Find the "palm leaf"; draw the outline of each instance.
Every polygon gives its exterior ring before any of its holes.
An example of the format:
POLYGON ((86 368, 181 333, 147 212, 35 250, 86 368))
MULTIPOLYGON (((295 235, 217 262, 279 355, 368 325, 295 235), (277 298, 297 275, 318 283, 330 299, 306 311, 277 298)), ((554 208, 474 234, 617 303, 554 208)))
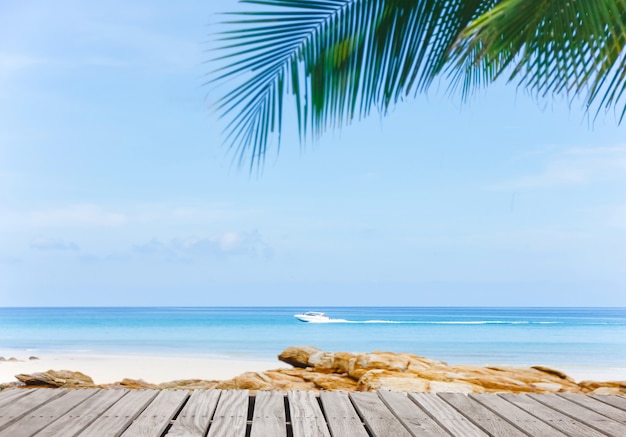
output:
POLYGON ((502 76, 507 77, 541 96, 563 94, 572 97, 585 94, 588 107, 597 106, 597 110, 623 107, 620 118, 626 114, 626 0, 243 0, 262 10, 233 14, 237 18, 223 23, 228 27, 220 36, 211 85, 235 80, 235 84, 216 102, 220 116, 228 118, 226 137, 240 164, 249 159, 251 167, 261 164, 271 143, 279 146, 285 97, 292 95, 301 142, 317 138, 329 128, 338 127, 376 111, 385 114, 391 106, 428 88, 442 71, 448 71, 453 88, 460 87, 464 96, 502 76))
POLYGON ((291 94, 297 115, 300 140, 315 139, 329 128, 341 126, 358 117, 365 117, 373 110, 385 113, 393 105, 406 97, 427 89, 438 72, 444 67, 448 54, 461 31, 495 0, 250 0, 241 2, 266 7, 265 11, 234 14, 239 18, 225 23, 228 30, 221 33, 218 53, 226 53, 213 59, 222 66, 212 72, 212 85, 237 77, 239 82, 218 100, 219 115, 231 118, 226 128, 226 137, 241 163, 250 158, 250 166, 262 163, 272 136, 279 146, 285 96, 291 94))
POLYGON ((458 69, 456 78, 464 78, 463 88, 464 92, 488 83, 498 76, 508 75, 508 79, 532 91, 539 97, 562 94, 571 98, 581 95, 585 97, 587 108, 596 107, 596 113, 602 109, 621 108, 620 120, 624 117, 626 106, 624 91, 626 87, 626 62, 624 49, 626 45, 626 0, 605 0, 599 1, 577 0, 504 0, 472 23, 464 32, 454 52, 454 68, 458 69))

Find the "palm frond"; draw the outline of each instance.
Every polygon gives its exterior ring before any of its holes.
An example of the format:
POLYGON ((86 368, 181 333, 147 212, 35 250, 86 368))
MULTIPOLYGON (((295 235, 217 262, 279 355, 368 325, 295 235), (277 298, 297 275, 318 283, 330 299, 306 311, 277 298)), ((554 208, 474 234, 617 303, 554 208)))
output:
POLYGON ((212 73, 214 83, 245 75, 238 85, 220 98, 217 109, 222 116, 231 117, 225 131, 231 148, 235 149, 241 164, 248 156, 252 166, 261 162, 267 151, 271 134, 275 134, 279 146, 285 96, 292 93, 297 115, 300 140, 315 139, 329 128, 341 126, 374 110, 384 113, 394 104, 406 97, 427 89, 438 72, 444 67, 448 54, 461 31, 495 0, 250 0, 241 2, 267 7, 267 11, 236 14, 239 19, 227 22, 228 30, 221 34, 219 52, 226 53, 214 60, 225 64, 212 73))
POLYGON ((293 95, 300 142, 317 138, 327 129, 344 125, 375 110, 384 113, 401 100, 426 90, 441 72, 447 71, 452 80, 452 88, 460 87, 464 96, 502 76, 517 82, 540 96, 563 94, 572 97, 585 94, 588 107, 596 106, 597 110, 622 107, 620 119, 626 114, 626 0, 256 0, 243 0, 262 10, 232 14, 237 18, 224 23, 228 29, 221 33, 211 83, 218 84, 235 79, 237 84, 219 98, 217 105, 220 115, 229 118, 225 136, 242 164, 248 158, 252 167, 261 164, 271 143, 279 147, 286 96, 293 95))
POLYGON ((550 95, 563 94, 572 98, 580 95, 585 96, 587 108, 596 107, 596 113, 602 109, 622 106, 620 120, 624 117, 626 106, 624 91, 626 87, 626 0, 607 0, 599 1, 577 0, 503 0, 474 21, 463 33, 453 55, 458 75, 466 81, 463 85, 464 93, 475 87, 487 84, 500 75, 507 74, 509 79, 530 90, 540 97, 550 95))

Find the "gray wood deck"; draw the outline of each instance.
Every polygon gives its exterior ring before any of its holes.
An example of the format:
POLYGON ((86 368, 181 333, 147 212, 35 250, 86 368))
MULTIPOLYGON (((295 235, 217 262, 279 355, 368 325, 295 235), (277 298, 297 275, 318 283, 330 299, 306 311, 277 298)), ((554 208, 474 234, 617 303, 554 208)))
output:
POLYGON ((319 397, 310 392, 259 392, 253 396, 246 390, 235 391, 201 390, 191 393, 184 390, 118 390, 9 389, 0 391, 0 437, 54 436, 113 437, 205 437, 377 437, 446 436, 561 437, 626 436, 626 396, 560 394, 530 395, 490 394, 470 395, 447 393, 405 393, 391 392, 366 393, 322 392, 319 397))

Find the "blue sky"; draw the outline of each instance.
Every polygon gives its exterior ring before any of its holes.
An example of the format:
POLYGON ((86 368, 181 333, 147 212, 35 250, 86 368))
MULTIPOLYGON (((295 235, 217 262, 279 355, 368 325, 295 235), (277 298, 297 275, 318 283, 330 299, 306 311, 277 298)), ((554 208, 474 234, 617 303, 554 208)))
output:
POLYGON ((208 35, 219 11, 238 9, 237 2, 97 1, 62 0, 33 2, 5 1, 0 9, 0 305, 512 305, 545 306, 578 305, 626 306, 626 141, 613 113, 601 116, 591 125, 576 102, 571 108, 563 100, 537 102, 512 86, 496 85, 466 105, 436 89, 398 107, 386 117, 375 116, 326 135, 320 142, 300 148, 294 129, 287 127, 279 156, 272 151, 260 176, 232 165, 210 103, 215 91, 205 85, 208 35))

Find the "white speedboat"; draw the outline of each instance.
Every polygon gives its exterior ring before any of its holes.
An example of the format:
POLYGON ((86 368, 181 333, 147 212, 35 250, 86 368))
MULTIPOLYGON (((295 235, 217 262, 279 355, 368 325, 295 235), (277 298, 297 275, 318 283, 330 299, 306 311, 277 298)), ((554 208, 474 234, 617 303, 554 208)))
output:
POLYGON ((330 320, 328 316, 321 312, 306 312, 302 314, 295 314, 294 317, 299 320, 303 322, 308 322, 317 323, 326 322, 330 320))

